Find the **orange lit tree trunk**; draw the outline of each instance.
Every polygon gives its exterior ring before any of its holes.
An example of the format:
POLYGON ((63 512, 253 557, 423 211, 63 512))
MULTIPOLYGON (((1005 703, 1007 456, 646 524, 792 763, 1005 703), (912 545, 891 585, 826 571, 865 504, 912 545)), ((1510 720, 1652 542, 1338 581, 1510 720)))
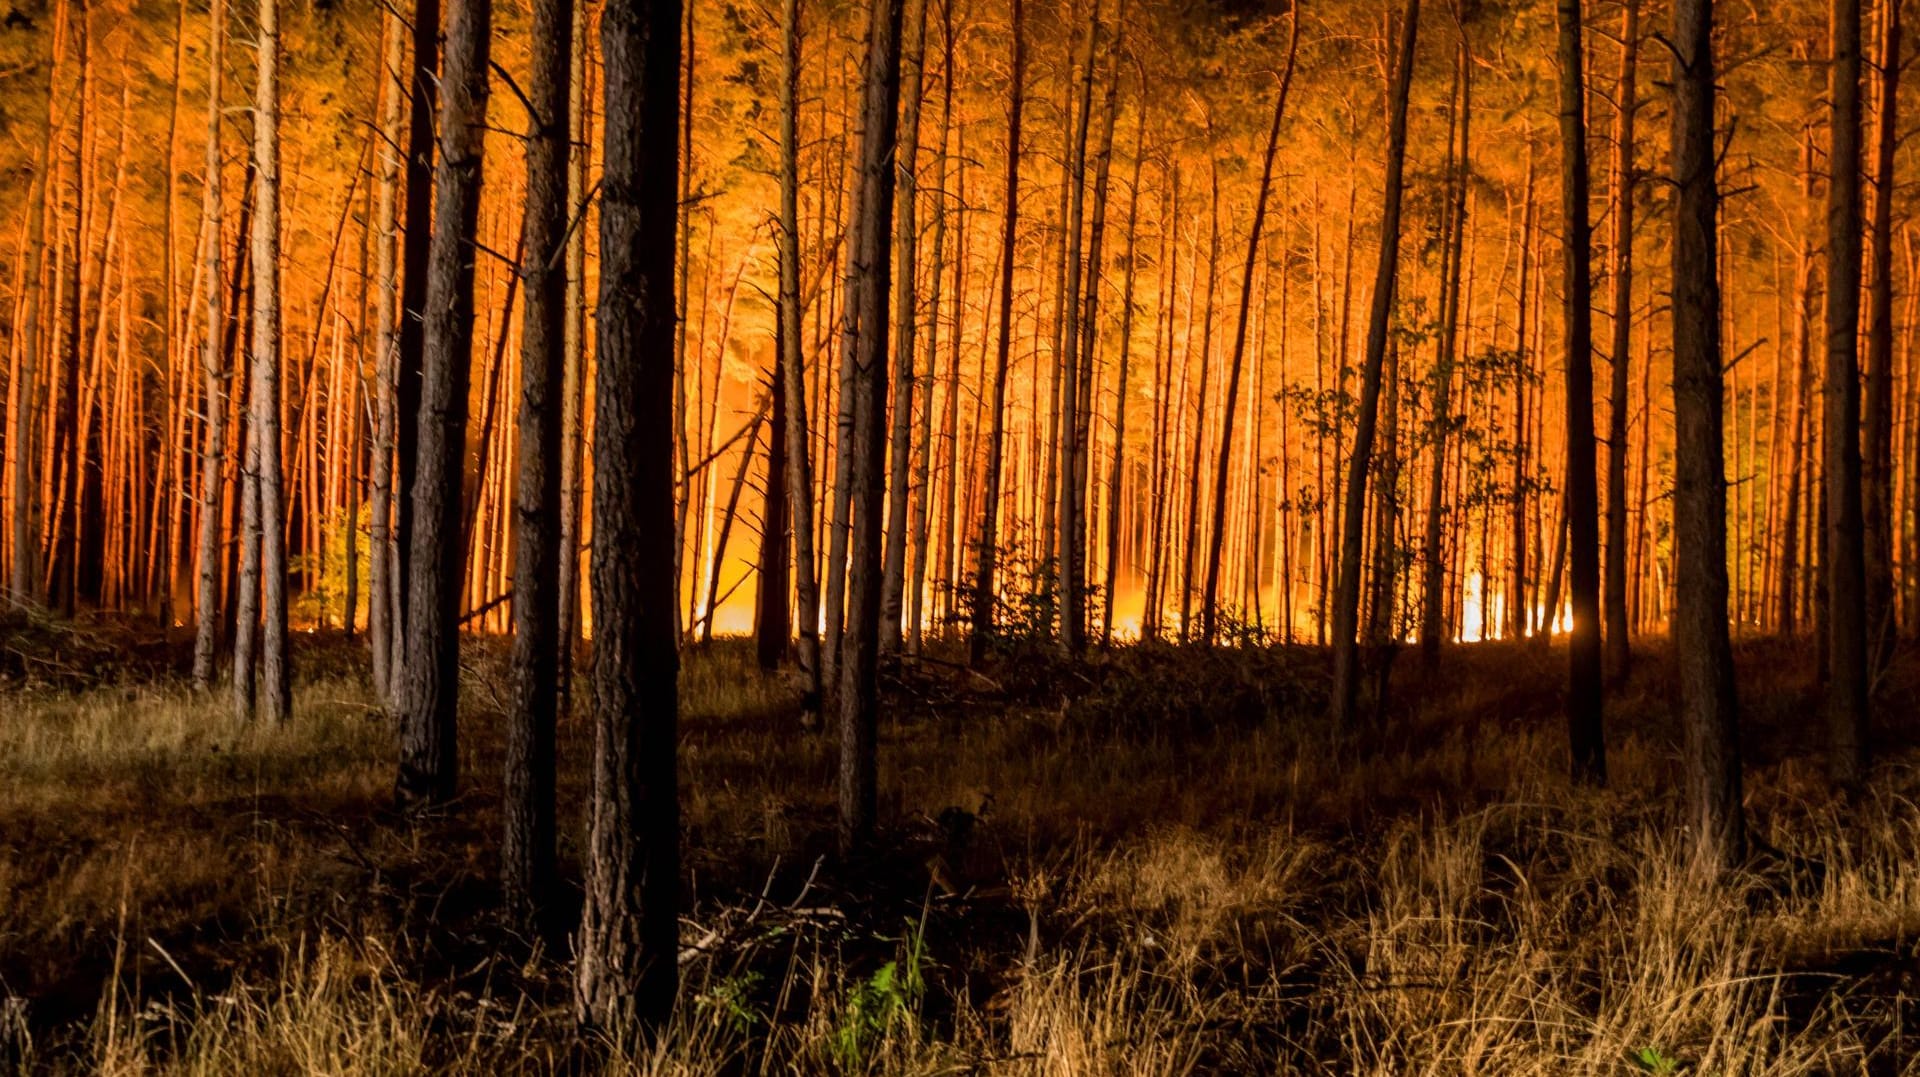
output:
POLYGON ((1866 342, 1862 484, 1866 628, 1871 669, 1878 670, 1889 656, 1897 627, 1894 602, 1894 532, 1897 519, 1893 496, 1894 292, 1893 283, 1892 220, 1896 180, 1895 163, 1899 137, 1897 126, 1901 29, 1898 1, 1883 0, 1879 3, 1880 55, 1874 69, 1877 93, 1874 133, 1874 194, 1871 213, 1870 308, 1866 342))
POLYGON ((892 383, 887 481, 885 493, 886 515, 879 642, 883 656, 896 655, 901 644, 907 549, 909 500, 914 484, 912 443, 917 304, 918 185, 916 172, 923 94, 927 0, 907 0, 901 76, 895 236, 894 315, 896 370, 892 383))

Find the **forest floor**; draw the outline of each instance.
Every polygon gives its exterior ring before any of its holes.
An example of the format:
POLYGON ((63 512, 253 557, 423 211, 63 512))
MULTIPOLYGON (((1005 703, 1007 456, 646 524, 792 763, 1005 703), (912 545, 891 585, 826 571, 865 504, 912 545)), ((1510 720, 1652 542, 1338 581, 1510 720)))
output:
MULTIPOLYGON (((800 728, 792 683, 760 674, 740 642, 688 653, 683 670, 684 1003, 670 1031, 635 1055, 578 1042, 570 1027, 564 928, 544 947, 499 916, 496 877, 502 709, 510 694, 502 647, 474 642, 464 656, 462 799, 436 817, 406 821, 392 811, 393 736, 369 692, 360 645, 336 636, 299 636, 296 718, 283 729, 243 725, 183 685, 180 648, 119 625, 0 624, 0 1070, 281 1074, 438 1072, 865 1073, 1791 1074, 1920 1072, 1920 652, 1899 654, 1879 686, 1882 756, 1869 788, 1845 802, 1826 792, 1810 646, 1756 640, 1739 646, 1749 817, 1761 851, 1732 881, 1704 886, 1685 869, 1671 663, 1653 640, 1608 702, 1610 786, 1580 789, 1564 779, 1563 650, 1522 643, 1457 646, 1430 672, 1403 654, 1378 734, 1356 744, 1323 733, 1325 657, 1315 650, 1123 647, 1073 666, 1041 654, 1010 655, 978 677, 936 660, 889 679, 881 736, 881 848, 855 863, 832 856, 834 743, 800 728)), ((569 894, 576 894, 588 725, 577 713, 561 727, 562 864, 569 894)))

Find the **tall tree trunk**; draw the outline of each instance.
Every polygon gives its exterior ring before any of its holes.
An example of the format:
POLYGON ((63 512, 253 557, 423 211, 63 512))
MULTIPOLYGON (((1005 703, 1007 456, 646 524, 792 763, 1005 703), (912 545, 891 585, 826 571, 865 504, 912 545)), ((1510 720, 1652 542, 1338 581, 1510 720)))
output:
POLYGON ((536 923, 550 903, 555 853, 555 732, 559 666, 565 643, 560 631, 562 395, 564 391, 566 315, 570 113, 573 36, 572 0, 538 0, 533 4, 529 96, 531 129, 527 142, 527 182, 519 269, 524 294, 517 443, 513 604, 515 694, 508 725, 501 874, 510 900, 521 919, 536 923))
MULTIPOLYGON (((412 60, 408 75, 410 88, 405 177, 405 221, 402 245, 402 278, 394 394, 396 413, 392 556, 397 564, 411 556, 414 526, 414 489, 417 469, 425 319, 434 205, 436 96, 439 86, 440 0, 415 0, 412 30, 412 60)), ((392 651, 388 668, 390 694, 385 703, 395 711, 401 706, 400 689, 411 642, 409 637, 412 572, 394 571, 392 607, 392 651)))
MULTIPOLYGON (((943 265, 949 211, 946 187, 950 140, 953 126, 954 60, 951 1, 942 2, 943 98, 939 145, 937 149, 934 194, 936 202, 932 236, 927 353, 926 389, 920 413, 915 483, 918 489, 911 521, 911 574, 907 599, 908 653, 917 657, 921 654, 926 619, 925 590, 929 568, 929 534, 932 515, 934 438, 933 414, 940 356, 943 265)), ((957 369, 961 338, 956 325, 949 370, 957 369)), ((956 310, 965 296, 957 285, 954 291, 956 310)), ((950 374, 948 400, 953 397, 950 374)), ((945 473, 951 475, 951 461, 945 473)))
MULTIPOLYGON (((6 445, 11 465, 10 534, 12 557, 9 580, 10 602, 18 609, 30 609, 41 602, 41 584, 36 569, 40 554, 38 524, 46 506, 37 505, 33 490, 38 466, 39 394, 43 263, 46 246, 46 204, 50 196, 57 129, 55 117, 59 46, 56 42, 49 65, 47 130, 37 155, 33 180, 28 185, 28 220, 22 289, 19 366, 10 392, 13 423, 6 445)), ((196 656, 196 685, 205 686, 197 674, 199 667, 196 656)), ((223 10, 219 0, 214 0, 214 12, 223 10)), ((218 294, 217 274, 210 290, 218 294)), ((210 16, 210 22, 219 22, 218 14, 210 16)), ((217 232, 212 249, 218 249, 217 232)))
POLYGON ((1880 668, 1889 657, 1897 628, 1894 603, 1894 531, 1899 518, 1893 511, 1894 288, 1893 283, 1892 218, 1896 184, 1895 162, 1899 136, 1897 127, 1901 26, 1898 0, 1880 0, 1880 57, 1874 69, 1878 89, 1874 133, 1874 193, 1871 217, 1870 313, 1867 336, 1864 411, 1864 450, 1862 474, 1866 629, 1869 642, 1870 670, 1880 668))
POLYGON ((1018 233, 1019 158, 1025 75, 1024 0, 1011 0, 1012 44, 999 296, 998 335, 990 394, 988 453, 985 465, 981 526, 976 548, 976 568, 971 605, 970 665, 978 667, 984 660, 994 629, 995 585, 998 533, 998 517, 1004 454, 1006 385, 1011 345, 1014 274, 1018 233))
POLYGON ((916 171, 922 106, 926 27, 926 0, 908 0, 905 15, 905 46, 901 63, 900 113, 895 232, 894 311, 896 373, 892 380, 885 541, 879 641, 883 656, 897 654, 901 641, 905 583, 909 500, 913 485, 912 427, 917 310, 916 276, 918 228, 916 171))
POLYGON ((1602 660, 1598 502, 1593 415, 1591 237, 1585 115, 1586 99, 1581 0, 1559 0, 1560 123, 1562 139, 1562 181, 1565 312, 1566 479, 1571 587, 1568 717, 1571 765, 1575 781, 1604 784, 1606 773, 1602 702, 1602 660))
POLYGON ((1464 26, 1460 26, 1456 73, 1455 122, 1458 143, 1449 145, 1449 158, 1454 168, 1448 179, 1447 204, 1443 211, 1440 347, 1437 355, 1432 403, 1433 456, 1432 475, 1428 490, 1422 560, 1424 572, 1420 629, 1420 647, 1424 663, 1431 667, 1438 657, 1442 641, 1450 636, 1447 624, 1447 565, 1443 537, 1446 522, 1448 446, 1455 419, 1451 396, 1457 357, 1458 314, 1462 285, 1461 258, 1468 179, 1470 173, 1471 63, 1464 26))
POLYGON ((1637 60, 1640 38, 1639 20, 1640 0, 1624 0, 1620 68, 1615 95, 1616 123, 1613 146, 1611 357, 1610 372, 1604 598, 1606 663, 1615 677, 1625 679, 1630 668, 1631 654, 1629 606, 1627 457, 1629 445, 1629 378, 1633 317, 1633 275, 1634 190, 1637 182, 1635 126, 1639 105, 1637 94, 1637 60))
POLYGON ((1737 701, 1727 619, 1726 528, 1718 264, 1716 154, 1714 123, 1715 68, 1712 53, 1713 0, 1674 0, 1671 39, 1673 52, 1672 177, 1676 192, 1673 250, 1673 386, 1675 437, 1674 557, 1684 584, 1677 589, 1673 626, 1679 665, 1690 827, 1699 865, 1711 869, 1730 867, 1744 859, 1745 845, 1737 701))
POLYGON ((803 315, 800 288, 800 259, 798 115, 801 43, 799 0, 783 0, 781 92, 779 274, 779 362, 786 406, 786 483, 791 506, 798 640, 797 657, 806 686, 806 713, 808 722, 821 708, 822 680, 814 486, 803 356, 803 315))
POLYGON ((438 804, 452 798, 457 778, 458 619, 464 563, 460 541, 463 529, 462 476, 466 445, 473 345, 475 239, 481 187, 491 31, 491 0, 456 0, 449 10, 444 74, 440 82, 439 153, 435 174, 433 223, 424 310, 422 370, 408 575, 405 652, 399 713, 401 748, 397 791, 403 805, 438 804))
POLYGON ((1827 549, 1823 562, 1828 582, 1828 633, 1831 676, 1827 694, 1830 776, 1838 783, 1851 786, 1862 780, 1868 761, 1867 601, 1862 526, 1858 337, 1861 275, 1860 103, 1860 0, 1832 0, 1832 46, 1828 87, 1830 135, 1827 223, 1825 494, 1827 549))
MULTIPOLYGON (((206 434, 200 473, 200 513, 197 545, 196 630, 192 674, 194 688, 205 692, 213 682, 219 623, 219 547, 224 461, 227 376, 220 343, 226 320, 222 299, 221 261, 223 209, 221 144, 223 55, 226 32, 224 0, 212 0, 209 11, 208 85, 204 212, 208 237, 206 248, 206 334, 201 357, 206 434)), ((27 343, 30 349, 36 335, 30 324, 27 343)))
POLYGON ((1135 284, 1138 270, 1137 247, 1141 167, 1144 155, 1144 133, 1150 98, 1143 94, 1138 115, 1131 174, 1128 186, 1129 198, 1126 228, 1127 246, 1124 262, 1119 342, 1120 354, 1115 386, 1112 457, 1109 475, 1109 497, 1107 505, 1107 540, 1101 624, 1103 645, 1111 642, 1114 627, 1116 596, 1121 558, 1122 514, 1122 489, 1129 462, 1126 450, 1126 421, 1132 334, 1135 311, 1135 284))
POLYGON ((374 687, 377 699, 392 699, 391 665, 395 622, 392 596, 397 565, 393 546, 394 492, 394 445, 397 411, 395 399, 400 313, 398 306, 399 270, 396 260, 397 205, 402 164, 399 154, 404 102, 409 82, 404 73, 404 22, 396 13, 385 15, 382 82, 384 87, 380 139, 375 149, 377 174, 375 215, 376 239, 376 410, 374 443, 372 447, 369 552, 369 635, 374 687))
POLYGON ((1278 144, 1293 73, 1299 37, 1299 12, 1297 6, 1291 14, 1288 52, 1276 98, 1254 205, 1254 212, 1242 274, 1238 313, 1226 385, 1214 487, 1212 522, 1201 612, 1203 641, 1210 645, 1216 641, 1218 593, 1222 547, 1227 524, 1227 500, 1234 422, 1252 304, 1252 290, 1278 144))
POLYGON ((674 256, 678 194, 680 0, 609 0, 602 14, 605 120, 601 218, 601 285, 596 396, 592 553, 594 744, 584 907, 576 960, 575 1009, 583 1025, 616 1032, 635 1019, 658 1025, 672 1011, 677 991, 679 865, 677 768, 677 669, 673 425, 674 256))
POLYGON ((1407 0, 1391 95, 1391 114, 1386 154, 1386 173, 1380 257, 1372 296, 1361 394, 1343 509, 1341 550, 1333 623, 1334 660, 1331 717, 1335 729, 1348 732, 1357 726, 1358 679, 1357 646, 1368 469, 1373 454, 1382 375, 1396 283, 1404 180, 1408 102, 1418 24, 1419 0, 1407 0))
POLYGON ((583 488, 587 326, 585 313, 588 186, 591 126, 588 115, 591 100, 586 85, 590 69, 586 61, 587 3, 574 2, 571 11, 574 44, 569 85, 569 121, 568 200, 570 217, 566 256, 563 392, 561 407, 561 511, 559 584, 561 657, 557 673, 557 714, 564 716, 570 712, 575 657, 582 634, 580 571, 583 488))
POLYGON ((842 390, 853 392, 852 425, 841 450, 849 459, 845 500, 852 514, 847 607, 837 690, 840 730, 839 787, 839 836, 843 852, 860 846, 872 836, 876 810, 877 665, 882 591, 881 521, 884 508, 886 443, 882 435, 887 383, 887 303, 895 171, 894 148, 900 85, 902 0, 873 0, 870 9, 859 170, 855 188, 855 232, 849 249, 842 346, 855 377, 842 390))
POLYGON ((1074 476, 1079 469, 1082 446, 1075 433, 1080 423, 1081 367, 1079 359, 1083 228, 1087 145, 1091 128, 1092 91, 1101 23, 1100 0, 1093 0, 1083 50, 1080 81, 1069 107, 1068 155, 1064 163, 1065 212, 1062 222, 1062 274, 1055 356, 1056 402, 1054 451, 1048 464, 1057 467, 1057 476, 1050 477, 1048 495, 1056 531, 1047 536, 1054 549, 1055 576, 1060 596, 1060 641, 1070 655, 1084 651, 1084 575, 1085 527, 1074 476))

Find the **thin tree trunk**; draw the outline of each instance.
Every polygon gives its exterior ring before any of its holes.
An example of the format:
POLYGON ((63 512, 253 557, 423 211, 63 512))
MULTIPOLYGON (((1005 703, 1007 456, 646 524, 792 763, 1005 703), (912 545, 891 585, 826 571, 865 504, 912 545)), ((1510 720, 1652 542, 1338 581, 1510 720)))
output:
POLYGON ((906 565, 909 497, 913 486, 912 428, 917 310, 916 279, 918 228, 916 172, 923 93, 927 0, 909 0, 905 14, 905 46, 902 59, 896 201, 894 294, 895 356, 899 368, 892 380, 885 539, 879 642, 883 656, 896 655, 901 644, 906 565))
POLYGON ((1627 457, 1630 433, 1628 410, 1630 357, 1633 316, 1633 266, 1634 192, 1637 181, 1635 161, 1635 123, 1638 111, 1637 70, 1640 0, 1624 0, 1620 68, 1615 95, 1616 123, 1613 148, 1612 297, 1612 331, 1607 454, 1606 557, 1604 572, 1606 663, 1616 678, 1626 678, 1631 664, 1628 557, 1627 457))
POLYGON ((985 466, 981 527, 977 543, 975 580, 971 600, 970 664, 977 668, 984 660, 994 629, 995 585, 998 533, 998 517, 1004 454, 1006 386, 1011 344, 1014 276, 1018 235, 1019 158, 1025 70, 1024 0, 1011 0, 1012 47, 998 321, 998 335, 990 394, 988 454, 985 466))
POLYGON ((1870 316, 1867 333, 1862 476, 1866 630, 1869 641, 1869 671, 1878 671, 1889 657, 1897 627, 1894 603, 1894 529, 1899 518, 1893 511, 1894 290, 1893 285, 1892 216, 1896 191, 1897 99, 1899 86, 1901 26, 1898 0, 1880 0, 1880 57, 1874 69, 1878 91, 1874 135, 1874 193, 1871 216, 1870 316))
POLYGON ((1859 367, 1858 344, 1861 248, 1860 134, 1861 128, 1860 75, 1861 0, 1833 0, 1829 88, 1830 144, 1827 212, 1826 375, 1826 456, 1825 495, 1827 550, 1823 561, 1828 583, 1828 618, 1831 676, 1826 700, 1830 742, 1829 771, 1835 782, 1850 786, 1862 780, 1868 761, 1868 716, 1867 601, 1862 528, 1859 367))
POLYGON ((1565 334, 1566 454, 1571 592, 1568 716, 1571 765, 1575 781, 1600 784, 1607 778, 1603 729, 1598 498, 1593 421, 1591 234, 1585 117, 1586 97, 1581 0, 1559 0, 1560 123, 1562 139, 1563 248, 1565 259, 1565 334))
POLYGON ((385 90, 380 124, 382 136, 376 150, 376 347, 377 409, 375 439, 372 449, 369 561, 369 638, 375 694, 381 700, 392 699, 391 660, 394 650, 394 606, 392 600, 396 562, 393 545, 394 493, 394 445, 397 417, 395 397, 400 325, 396 255, 397 207, 401 166, 399 146, 405 97, 409 80, 404 76, 404 24, 397 14, 386 15, 382 80, 385 90))
POLYGON ((1358 664, 1355 644, 1358 630, 1368 468, 1373 452, 1384 359, 1396 281, 1407 135, 1407 113, 1418 24, 1419 0, 1407 0, 1392 90, 1380 256, 1372 297, 1361 395, 1345 497, 1337 594, 1333 620, 1334 663, 1331 720, 1337 731, 1352 731, 1357 725, 1358 664))
POLYGON ((787 411, 786 438, 787 488, 791 506, 799 665, 806 684, 805 722, 810 723, 822 705, 822 677, 814 486, 803 356, 803 315, 800 288, 800 230, 797 195, 799 180, 798 149, 798 121, 801 48, 799 0, 782 0, 783 38, 781 92, 779 274, 779 363, 787 411))
POLYGON ((1212 522, 1201 612, 1203 641, 1211 646, 1217 639, 1217 606, 1222 546, 1227 524, 1227 498, 1234 422, 1252 304, 1252 289, 1274 166, 1299 40, 1299 12, 1297 6, 1291 14, 1288 52, 1276 98, 1254 205, 1254 212, 1242 274, 1238 313, 1226 385, 1214 487, 1212 522))

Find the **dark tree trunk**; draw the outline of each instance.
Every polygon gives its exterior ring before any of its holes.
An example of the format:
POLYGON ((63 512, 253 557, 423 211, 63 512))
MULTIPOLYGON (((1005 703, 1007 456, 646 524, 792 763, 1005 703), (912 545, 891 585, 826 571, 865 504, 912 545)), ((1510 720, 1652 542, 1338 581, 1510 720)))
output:
POLYGON ((601 218, 601 284, 595 414, 592 554, 594 744, 584 907, 577 947, 575 1000, 580 1022, 616 1034, 636 1020, 658 1026, 672 1010, 677 990, 679 867, 677 777, 677 671, 673 415, 674 267, 679 172, 680 0, 609 0, 602 14, 605 117, 601 218))
POLYGON ((970 664, 977 667, 984 661, 994 626, 997 527, 1004 455, 1006 386, 1012 334, 1013 285, 1018 234, 1019 157, 1025 71, 1024 0, 1011 0, 1012 48, 1002 244, 998 305, 998 332, 988 414, 990 429, 983 487, 982 521, 976 551, 976 569, 971 602, 970 664))
POLYGON ((1241 283, 1238 313, 1225 390, 1219 451, 1215 475, 1212 520, 1201 612, 1203 641, 1210 645, 1215 642, 1217 630, 1217 606, 1222 547, 1227 525, 1227 498, 1235 413, 1246 348, 1253 283, 1276 155, 1296 58, 1299 35, 1298 11, 1293 12, 1287 57, 1275 101, 1254 207, 1241 283))
POLYGON ((404 804, 441 803, 452 797, 457 780, 456 709, 458 690, 458 618, 464 564, 462 478, 467 432, 473 344, 475 239, 481 185, 483 140, 489 82, 491 0, 455 0, 449 13, 439 121, 441 134, 434 188, 435 200, 426 292, 416 467, 411 495, 413 509, 406 610, 406 660, 402 668, 399 719, 401 747, 397 792, 404 804))
POLYGON ((568 178, 573 25, 570 0, 534 0, 532 16, 530 96, 532 128, 527 141, 527 187, 521 239, 524 302, 518 424, 513 603, 515 696, 509 717, 503 812, 502 878, 510 903, 522 921, 537 923, 550 904, 555 852, 555 735, 558 668, 564 648, 560 630, 562 394, 564 386, 567 274, 565 261, 569 212, 568 178))
POLYGON ((1598 500, 1593 414, 1591 237, 1585 115, 1581 0, 1559 0, 1560 123, 1562 139, 1563 246, 1565 259, 1565 331, 1566 454, 1572 626, 1569 641, 1568 727, 1572 773, 1577 781, 1599 784, 1606 780, 1603 707, 1598 500))
POLYGON ((1894 603, 1894 535, 1897 519, 1893 500, 1894 290, 1893 284, 1892 219, 1897 177, 1895 167, 1899 136, 1897 126, 1901 28, 1898 0, 1881 0, 1879 6, 1881 49, 1874 71, 1878 88, 1874 135, 1874 194, 1871 213, 1870 312, 1866 344, 1865 394, 1863 403, 1864 447, 1862 474, 1866 633, 1869 638, 1869 670, 1878 670, 1890 656, 1897 626, 1894 603))
POLYGON ((1729 868, 1745 858, 1737 704, 1727 618, 1726 499, 1723 441, 1718 245, 1712 0, 1674 0, 1671 41, 1673 51, 1672 178, 1676 192, 1673 250, 1673 389, 1676 439, 1674 511, 1675 562, 1681 583, 1675 593, 1674 636, 1679 665, 1690 827, 1699 865, 1709 869, 1729 868))
POLYGON ((1829 72, 1830 137, 1827 215, 1825 522, 1830 679, 1827 694, 1830 776, 1838 783, 1851 786, 1863 778, 1868 761, 1867 601, 1862 524, 1858 331, 1859 327, 1861 246, 1860 133, 1861 17, 1859 0, 1833 0, 1831 25, 1833 38, 1829 72))
POLYGON ((1640 0, 1625 0, 1621 38, 1621 63, 1615 98, 1616 118, 1613 152, 1611 362, 1610 366, 1605 565, 1605 646, 1607 663, 1616 678, 1626 678, 1631 662, 1629 603, 1627 467, 1629 432, 1629 364, 1633 319, 1633 250, 1635 170, 1635 123, 1638 111, 1637 80, 1640 0))
MULTIPOLYGON (((756 583, 755 645, 758 664, 764 670, 776 670, 785 659, 791 633, 788 601, 790 544, 788 531, 787 448, 788 430, 787 397, 781 372, 777 368, 769 379, 771 398, 771 425, 768 442, 768 458, 760 532, 760 545, 756 583)), ((784 328, 776 326, 776 351, 785 352, 784 328)))
MULTIPOLYGON (((417 466, 425 317, 434 203, 435 103, 439 82, 440 0, 416 0, 414 12, 408 129, 405 172, 405 220, 402 244, 401 304, 394 375, 395 412, 392 546, 397 569, 410 555, 414 525, 413 491, 417 466)), ((396 570, 393 574, 392 648, 387 674, 392 693, 386 705, 397 710, 408 650, 410 573, 396 570)))
POLYGON ((877 665, 882 593, 882 515, 884 511, 886 440, 883 435, 887 380, 887 306, 901 48, 902 0, 873 0, 870 7, 859 170, 855 187, 855 231, 849 250, 842 347, 854 376, 844 389, 852 392, 852 423, 841 451, 848 457, 846 500, 851 519, 847 609, 836 685, 840 728, 839 789, 839 836, 843 852, 863 845, 872 835, 876 810, 877 665))

